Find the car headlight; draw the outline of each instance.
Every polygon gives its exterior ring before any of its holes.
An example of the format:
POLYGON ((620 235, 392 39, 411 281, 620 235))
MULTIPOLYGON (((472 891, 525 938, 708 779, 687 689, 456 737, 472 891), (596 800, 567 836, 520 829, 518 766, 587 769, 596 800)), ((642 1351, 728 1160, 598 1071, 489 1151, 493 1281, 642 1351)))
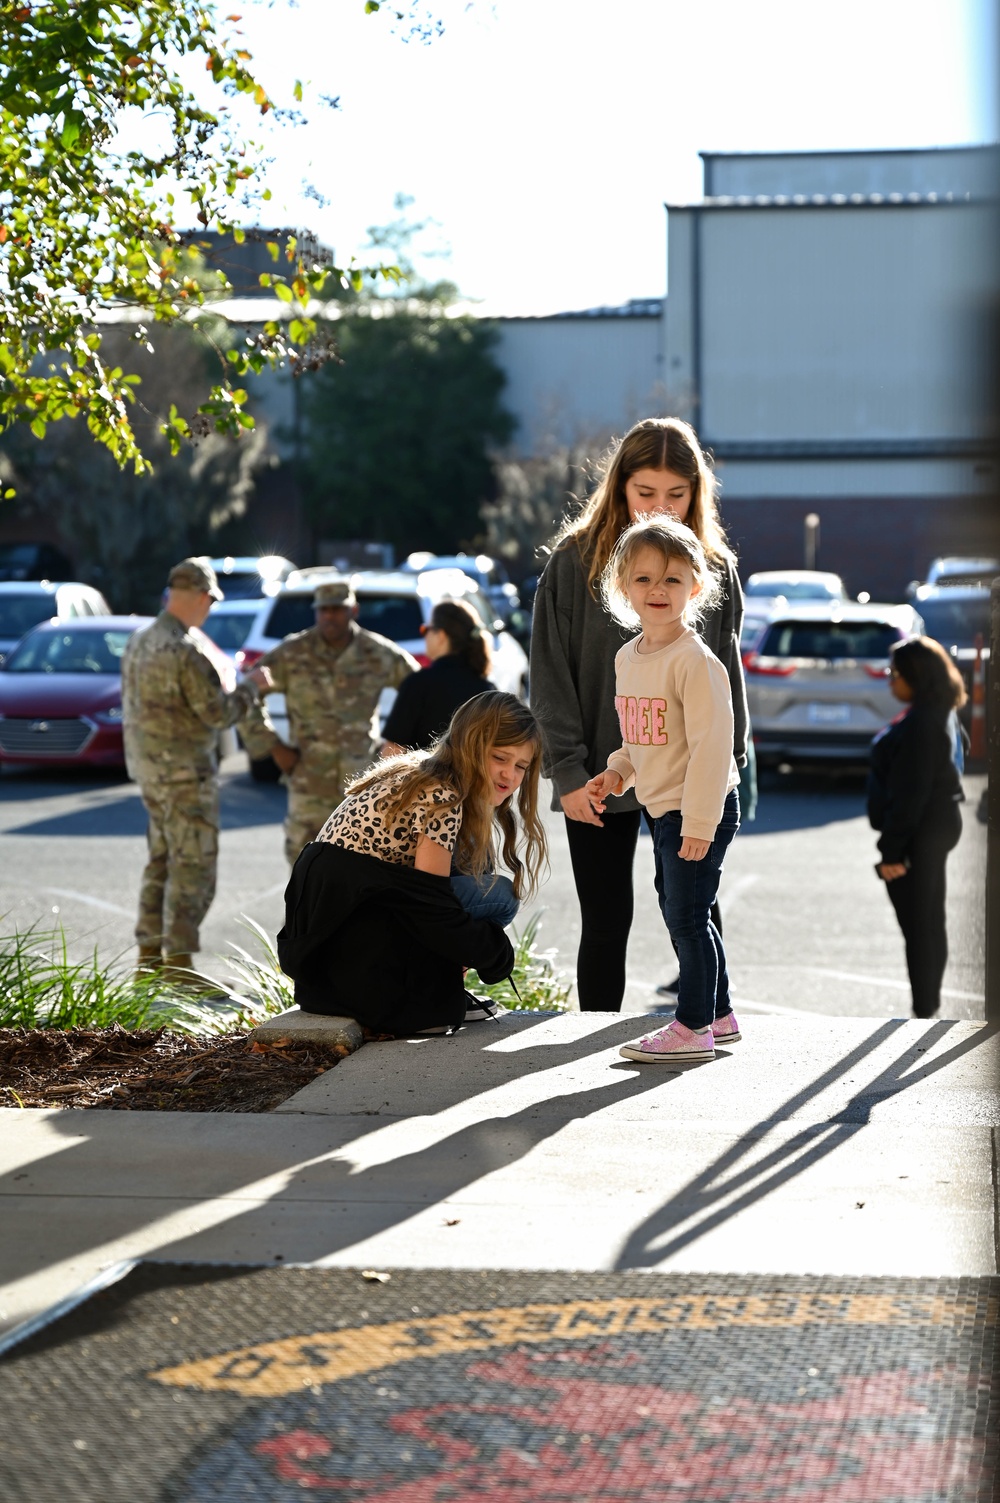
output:
POLYGON ((96 713, 93 718, 100 724, 107 725, 121 725, 123 713, 121 706, 114 706, 103 712, 96 713))

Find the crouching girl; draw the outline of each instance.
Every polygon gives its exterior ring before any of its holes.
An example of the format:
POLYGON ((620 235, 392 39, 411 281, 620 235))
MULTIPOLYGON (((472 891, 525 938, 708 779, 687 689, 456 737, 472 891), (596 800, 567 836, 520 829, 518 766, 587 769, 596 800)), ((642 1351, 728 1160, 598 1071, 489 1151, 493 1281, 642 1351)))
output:
POLYGON ((492 1016, 494 1007, 464 990, 464 969, 473 968, 488 985, 510 976, 515 955, 502 927, 511 921, 521 900, 534 891, 545 859, 545 840, 537 812, 541 733, 529 710, 515 696, 495 691, 478 695, 457 710, 445 734, 428 751, 408 753, 381 763, 356 779, 317 837, 297 859, 286 894, 286 922, 277 939, 280 965, 294 979, 296 1002, 306 1011, 351 1016, 373 1031, 398 1035, 450 1031, 465 1022, 492 1016), (508 879, 495 870, 499 857, 512 874, 508 879))

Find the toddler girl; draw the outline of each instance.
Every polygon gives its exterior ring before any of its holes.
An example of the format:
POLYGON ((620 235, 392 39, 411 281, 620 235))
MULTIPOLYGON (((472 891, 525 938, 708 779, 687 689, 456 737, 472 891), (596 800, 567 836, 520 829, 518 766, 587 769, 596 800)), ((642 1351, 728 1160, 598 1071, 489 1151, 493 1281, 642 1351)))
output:
POLYGON ((607 610, 624 625, 640 625, 641 633, 616 654, 616 703, 624 745, 609 757, 607 770, 585 785, 596 813, 603 813, 607 796, 620 794, 633 787, 653 826, 656 887, 661 909, 681 965, 676 1018, 665 1028, 621 1049, 624 1058, 664 1064, 712 1059, 716 1040, 735 1043, 741 1036, 732 1010, 722 939, 709 914, 718 891, 724 856, 739 826, 738 771, 733 754, 733 708, 727 671, 689 625, 697 612, 711 605, 720 588, 694 532, 667 514, 637 522, 620 536, 601 581, 607 610))

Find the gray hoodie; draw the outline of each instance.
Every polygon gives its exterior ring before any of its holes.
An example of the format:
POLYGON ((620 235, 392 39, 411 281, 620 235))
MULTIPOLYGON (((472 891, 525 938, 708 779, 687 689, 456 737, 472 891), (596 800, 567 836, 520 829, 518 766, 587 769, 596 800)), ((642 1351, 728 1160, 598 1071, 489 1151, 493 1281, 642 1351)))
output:
MULTIPOLYGON (((554 782, 553 808, 559 808, 558 798, 579 788, 607 766, 609 756, 621 747, 621 733, 615 706, 615 655, 636 631, 619 625, 592 595, 587 584, 586 569, 575 541, 569 540, 551 556, 541 576, 534 603, 530 659, 531 707, 541 726, 545 742, 543 773, 554 782)), ((748 714, 739 640, 743 614, 742 589, 731 557, 721 571, 722 599, 698 626, 699 634, 727 670, 732 693, 734 717, 734 754, 738 767, 745 766, 748 714)), ((614 801, 614 811, 623 813, 640 808, 631 790, 614 801)))

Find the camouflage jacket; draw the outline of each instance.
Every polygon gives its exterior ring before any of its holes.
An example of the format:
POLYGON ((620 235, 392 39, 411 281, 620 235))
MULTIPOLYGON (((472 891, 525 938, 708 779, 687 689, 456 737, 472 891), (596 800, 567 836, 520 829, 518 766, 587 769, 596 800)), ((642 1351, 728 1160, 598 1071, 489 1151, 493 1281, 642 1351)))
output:
POLYGON ((261 659, 260 666, 269 668, 276 690, 285 695, 290 727, 290 737, 301 753, 299 779, 312 773, 322 778, 334 772, 341 761, 364 766, 374 754, 379 737, 377 709, 382 690, 397 686, 419 666, 411 655, 388 639, 352 624, 350 642, 340 651, 328 647, 315 627, 288 637, 261 659))
POLYGON ((210 658, 177 618, 164 610, 152 625, 134 634, 129 640, 122 661, 123 726, 127 767, 131 777, 139 783, 169 783, 214 776, 217 732, 240 721, 245 741, 261 746, 263 756, 276 738, 254 687, 244 683, 231 692, 226 691, 210 658))

